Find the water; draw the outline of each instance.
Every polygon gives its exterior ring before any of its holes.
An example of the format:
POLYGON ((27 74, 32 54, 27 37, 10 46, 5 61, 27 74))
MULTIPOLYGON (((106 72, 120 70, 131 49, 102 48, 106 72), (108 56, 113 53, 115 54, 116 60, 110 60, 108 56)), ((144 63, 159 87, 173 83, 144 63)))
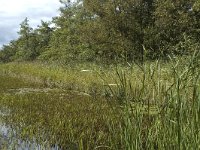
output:
MULTIPOLYGON (((36 139, 32 141, 27 140, 23 140, 17 137, 15 130, 10 127, 10 126, 5 124, 1 119, 0 121, 0 149, 7 149, 24 150, 60 150, 59 146, 55 144, 53 145, 55 146, 50 146, 49 147, 48 142, 43 142, 43 144, 40 144, 36 142, 36 139)), ((9 115, 9 110, 5 111, 5 108, 4 111, 0 111, 0 118, 9 115)))
MULTIPOLYGON (((32 138, 33 139, 32 141, 28 140, 24 140, 20 139, 16 132, 14 128, 13 128, 8 124, 3 121, 3 118, 8 117, 9 117, 10 113, 10 110, 4 106, 1 105, 0 108, 0 149, 6 149, 25 150, 58 150, 60 149, 58 145, 54 143, 54 146, 49 146, 48 141, 41 143, 40 144, 36 142, 36 139, 32 138)), ((6 96, 20 95, 24 95, 32 93, 33 94, 44 93, 48 94, 50 92, 58 91, 58 89, 53 89, 41 87, 41 85, 34 84, 22 81, 20 79, 16 79, 11 77, 0 76, 0 100, 4 98, 6 96)))
MULTIPOLYGON (((104 119, 109 115, 113 117, 111 111, 103 101, 94 100, 92 96, 83 92, 73 91, 69 91, 65 89, 53 88, 49 88, 37 83, 27 82, 18 78, 3 76, 0 75, 0 108, 1 112, 0 117, 0 143, 1 145, 0 149, 35 150, 57 150, 61 149, 76 150, 80 147, 84 148, 90 147, 90 149, 94 149, 98 135, 103 133, 103 135, 110 136, 106 129, 102 131, 99 128, 107 129, 107 125, 104 119), (95 137, 91 136, 95 133, 95 137)), ((96 145, 102 145, 100 143, 96 145)))

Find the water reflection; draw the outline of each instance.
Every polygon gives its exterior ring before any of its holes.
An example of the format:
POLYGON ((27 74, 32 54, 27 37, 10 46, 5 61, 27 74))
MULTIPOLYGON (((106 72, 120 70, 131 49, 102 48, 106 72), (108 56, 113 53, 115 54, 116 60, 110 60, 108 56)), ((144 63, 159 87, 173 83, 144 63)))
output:
POLYGON ((35 141, 37 140, 30 141, 26 140, 22 140, 18 138, 17 137, 14 130, 10 127, 6 125, 1 122, 0 123, 0 149, 4 149, 25 150, 60 150, 60 149, 57 145, 53 146, 49 146, 47 142, 42 144, 39 144, 35 141))
POLYGON ((58 145, 54 144, 54 146, 49 146, 48 141, 41 143, 43 144, 38 144, 35 139, 31 141, 27 140, 23 140, 17 137, 17 135, 15 131, 11 126, 7 125, 1 120, 2 118, 3 117, 8 116, 10 111, 9 110, 5 108, 1 108, 0 113, 0 150, 4 149, 8 150, 12 149, 17 150, 61 150, 58 145))

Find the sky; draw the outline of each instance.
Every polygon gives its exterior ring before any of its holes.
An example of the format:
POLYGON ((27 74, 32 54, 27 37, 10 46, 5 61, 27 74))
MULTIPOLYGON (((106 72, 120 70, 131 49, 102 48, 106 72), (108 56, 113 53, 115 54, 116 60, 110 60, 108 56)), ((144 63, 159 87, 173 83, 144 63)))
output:
POLYGON ((10 43, 8 42, 15 39, 18 37, 17 31, 18 32, 20 27, 20 23, 27 17, 28 17, 30 26, 34 28, 35 27, 40 24, 41 20, 48 21, 50 21, 52 17, 59 15, 59 10, 60 6, 62 6, 59 1, 60 0, 0 0, 0 48, 4 44, 10 43))

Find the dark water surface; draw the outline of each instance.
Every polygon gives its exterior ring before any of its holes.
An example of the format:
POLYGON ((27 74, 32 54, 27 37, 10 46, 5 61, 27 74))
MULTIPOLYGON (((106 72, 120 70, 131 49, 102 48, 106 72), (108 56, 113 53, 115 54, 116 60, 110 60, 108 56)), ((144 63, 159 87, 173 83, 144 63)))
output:
MULTIPOLYGON (((19 134, 17 133, 24 132, 23 129, 26 126, 22 126, 22 129, 19 128, 20 123, 21 119, 19 115, 21 114, 20 109, 20 107, 17 111, 18 106, 16 106, 17 104, 10 102, 13 101, 17 101, 18 99, 23 102, 23 98, 25 103, 28 100, 32 101, 35 100, 39 100, 41 97, 41 101, 49 98, 49 95, 51 95, 55 98, 59 98, 65 95, 66 95, 62 90, 56 89, 45 88, 45 87, 39 84, 35 83, 31 83, 24 81, 21 79, 13 77, 3 76, 0 75, 0 102, 1 100, 0 109, 0 149, 4 149, 27 150, 44 150, 48 149, 52 150, 56 150, 61 149, 56 145, 58 144, 49 144, 47 140, 45 138, 41 141, 39 141, 32 135, 30 140, 23 137, 19 134), (18 118, 19 122, 15 122, 18 118), (17 116, 16 113, 20 113, 17 116), (20 130, 15 130, 18 129, 20 130)), ((31 112, 26 111, 28 112, 24 112, 24 113, 31 114, 31 112)), ((30 120, 32 119, 30 115, 30 120)), ((31 124, 29 124, 30 126, 31 128, 31 124)), ((27 120, 28 121, 29 117, 27 120)))

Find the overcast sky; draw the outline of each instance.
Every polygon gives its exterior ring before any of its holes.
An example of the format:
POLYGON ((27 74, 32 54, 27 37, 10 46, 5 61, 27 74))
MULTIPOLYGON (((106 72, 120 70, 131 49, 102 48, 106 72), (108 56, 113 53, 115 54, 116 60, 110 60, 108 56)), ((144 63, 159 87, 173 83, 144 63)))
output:
POLYGON ((27 17, 28 17, 30 26, 32 27, 36 27, 40 24, 41 20, 47 21, 52 19, 51 18, 58 15, 59 13, 58 9, 59 9, 61 5, 59 1, 60 0, 0 0, 0 46, 1 48, 2 44, 6 44, 11 40, 12 40, 18 37, 17 33, 19 30, 19 24, 27 17))

